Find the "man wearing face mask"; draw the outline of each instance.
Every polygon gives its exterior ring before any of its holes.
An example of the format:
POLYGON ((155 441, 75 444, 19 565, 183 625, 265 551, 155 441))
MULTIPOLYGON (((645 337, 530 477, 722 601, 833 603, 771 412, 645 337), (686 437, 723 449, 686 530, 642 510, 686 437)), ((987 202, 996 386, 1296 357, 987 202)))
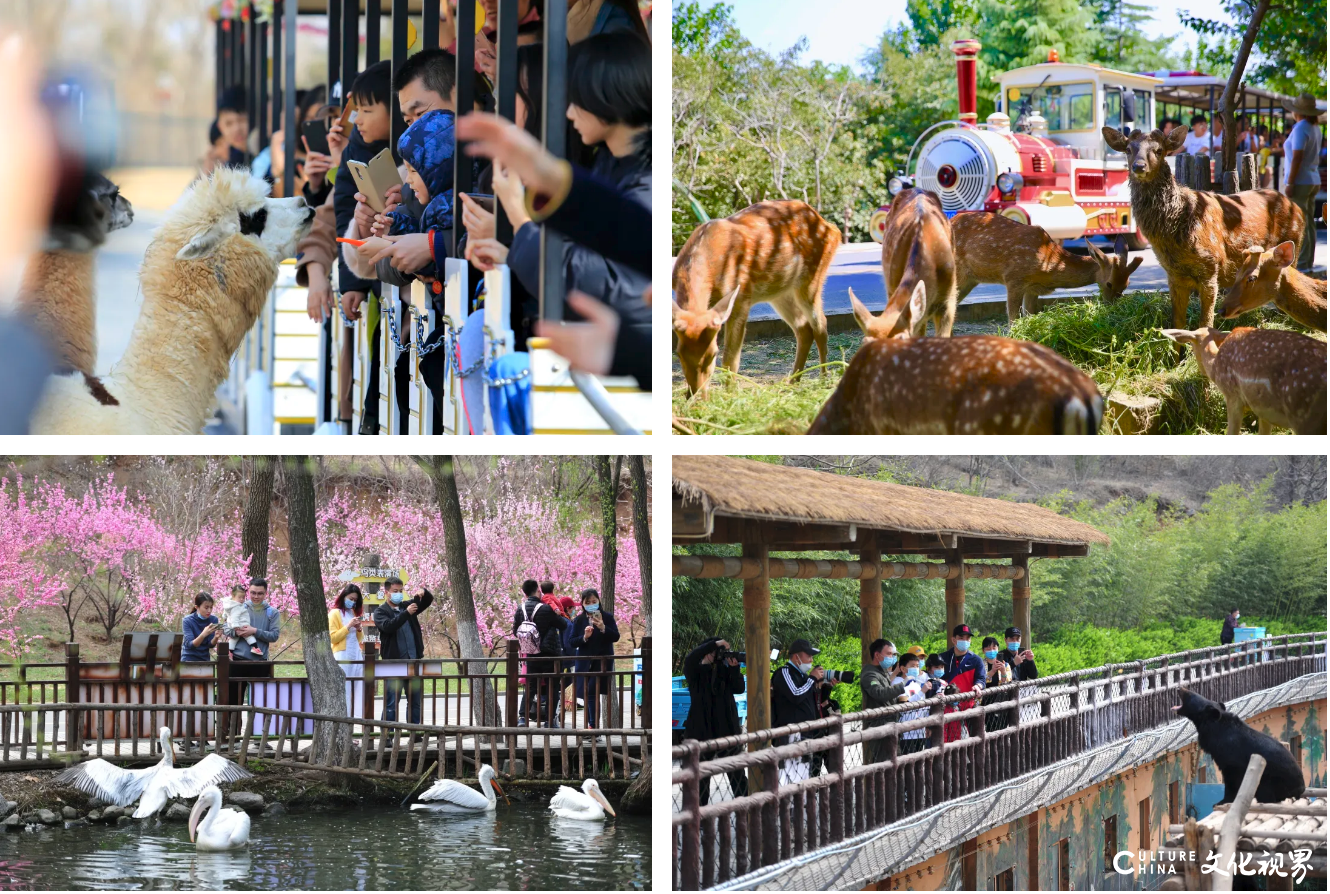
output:
MULTIPOLYGON (((943 679, 961 693, 982 690, 985 684, 985 666, 983 661, 970 650, 972 635, 971 628, 965 624, 958 624, 953 630, 953 648, 942 654, 944 670, 943 679)), ((961 737, 961 723, 958 721, 944 725, 944 741, 955 741, 961 737)), ((974 707, 974 699, 947 705, 946 714, 974 707)))
MULTIPOLYGON (((816 688, 823 678, 823 671, 812 667, 812 658, 821 651, 805 639, 797 639, 790 645, 788 662, 774 672, 771 682, 771 707, 773 728, 817 719, 818 715, 816 688)), ((806 757, 784 760, 782 770, 791 781, 807 777, 810 760, 806 757)), ((782 745, 802 739, 801 734, 796 733, 788 737, 777 737, 772 741, 776 745, 782 745)))
MULTIPOLYGON (((381 657, 385 660, 409 661, 423 659, 423 637, 418 615, 432 605, 433 595, 426 589, 416 598, 406 601, 404 595, 404 584, 399 578, 393 577, 384 581, 385 602, 374 610, 373 619, 380 637, 381 657)), ((405 691, 409 700, 409 723, 422 723, 423 678, 418 675, 408 678, 385 678, 384 683, 384 706, 382 720, 396 721, 398 704, 405 691)))
POLYGON ((1220 641, 1221 645, 1227 645, 1233 643, 1235 635, 1234 630, 1236 627, 1243 626, 1238 623, 1240 618, 1240 611, 1235 608, 1224 618, 1220 641))
MULTIPOLYGON (((869 649, 869 660, 862 665, 859 682, 862 694, 862 709, 867 710, 884 707, 905 699, 906 683, 892 683, 898 659, 896 648, 892 642, 884 639, 878 639, 871 643, 869 649)), ((864 741, 864 763, 877 763, 886 757, 886 738, 864 741)), ((889 717, 865 719, 862 724, 865 729, 885 725, 889 717)))
POLYGON ((998 653, 997 660, 1001 661, 1010 669, 1013 680, 1018 681, 1035 680, 1039 677, 1033 654, 1031 650, 1021 648, 1022 632, 1020 628, 1012 626, 1005 629, 1004 638, 1006 648, 998 653))

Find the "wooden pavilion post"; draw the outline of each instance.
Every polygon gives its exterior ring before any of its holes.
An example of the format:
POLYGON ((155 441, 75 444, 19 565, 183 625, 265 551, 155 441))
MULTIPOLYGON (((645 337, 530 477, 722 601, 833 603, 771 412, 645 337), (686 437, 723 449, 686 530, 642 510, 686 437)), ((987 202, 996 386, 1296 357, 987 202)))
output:
MULTIPOLYGON (((761 571, 757 577, 744 581, 743 590, 745 649, 747 656, 747 732, 771 728, 770 693, 770 588, 767 570, 768 550, 764 543, 744 542, 742 546, 742 556, 759 560, 761 571)), ((751 767, 749 771, 749 792, 763 791, 762 767, 751 767)), ((753 751, 763 746, 751 742, 748 750, 753 751)))
POLYGON ((870 533, 866 542, 859 554, 860 561, 866 566, 871 564, 879 570, 870 578, 860 578, 861 634, 861 664, 866 664, 869 660, 869 645, 882 636, 882 586, 880 570, 881 552, 877 547, 875 537, 870 533))
POLYGON ((1012 580, 1013 624, 1021 629, 1021 640, 1023 648, 1031 648, 1032 638, 1030 626, 1030 589, 1028 556, 1021 555, 1012 557, 1012 566, 1023 569, 1025 573, 1021 578, 1012 580))
POLYGON ((954 563, 962 567, 962 572, 945 580, 946 624, 946 632, 949 649, 954 641, 952 632, 957 625, 964 623, 965 584, 964 583, 963 558, 962 551, 959 548, 948 550, 946 560, 949 564, 954 563))

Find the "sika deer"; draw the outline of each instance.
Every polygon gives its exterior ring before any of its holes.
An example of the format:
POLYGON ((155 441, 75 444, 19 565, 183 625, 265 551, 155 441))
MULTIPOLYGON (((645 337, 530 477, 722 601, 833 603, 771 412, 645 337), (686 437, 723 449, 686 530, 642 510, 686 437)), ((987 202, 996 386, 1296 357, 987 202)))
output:
POLYGON ((957 269, 958 301, 963 300, 978 283, 1001 283, 1006 286, 1009 322, 1014 322, 1023 307, 1027 314, 1038 312, 1038 298, 1057 289, 1098 285, 1103 299, 1111 301, 1120 297, 1127 285, 1130 274, 1142 263, 1143 258, 1129 260, 1124 241, 1119 237, 1114 254, 1108 256, 1087 241, 1090 257, 1083 257, 1065 249, 1041 227, 1024 224, 991 212, 959 213, 950 221, 957 269))
POLYGON ((953 328, 956 306, 956 269, 950 228, 937 195, 912 187, 902 191, 894 197, 885 226, 882 248, 882 265, 888 300, 881 315, 875 319, 850 289, 849 293, 855 318, 867 339, 925 335, 927 318, 932 317, 936 335, 949 337, 953 328), (925 297, 921 312, 916 312, 914 297, 920 291, 925 297))
POLYGON ((1127 155, 1132 209, 1140 231, 1147 237, 1169 280, 1174 328, 1185 326, 1187 306, 1194 291, 1201 297, 1201 327, 1213 326, 1215 301, 1220 290, 1231 287, 1245 261, 1245 249, 1288 241, 1298 244, 1302 238, 1306 224, 1302 210, 1288 198, 1272 190, 1248 190, 1230 196, 1197 191, 1178 185, 1165 159, 1182 149, 1188 129, 1175 127, 1166 137, 1159 129, 1146 133, 1137 130, 1126 136, 1114 128, 1104 127, 1101 132, 1110 147, 1127 155))
POLYGON ((895 338, 867 340, 855 355, 839 385, 819 413, 807 434, 1096 434, 1102 418, 1103 402, 1094 381, 1051 349, 1041 345, 996 336, 972 335, 947 338, 895 338))
POLYGON ((1288 426, 1297 434, 1327 434, 1326 399, 1327 347, 1324 341, 1290 331, 1241 327, 1227 333, 1209 326, 1194 331, 1171 329, 1161 330, 1170 340, 1193 345, 1202 373, 1224 394, 1228 419, 1227 434, 1239 434, 1245 409, 1249 407, 1258 418, 1258 431, 1269 435, 1272 425, 1288 426))
POLYGON ((1271 302, 1290 317, 1304 326, 1323 332, 1327 331, 1327 283, 1299 272, 1294 265, 1297 255, 1296 246, 1291 242, 1282 242, 1269 251, 1258 248, 1247 249, 1245 264, 1227 295, 1222 308, 1222 318, 1230 319, 1271 302))
POLYGON ((823 363, 827 361, 827 322, 822 307, 822 289, 831 263, 840 244, 840 231, 822 218, 811 206, 799 201, 774 201, 757 203, 725 219, 709 221, 696 229, 679 252, 672 277, 675 296, 672 313, 678 353, 689 393, 704 392, 714 369, 719 329, 729 320, 725 333, 725 365, 737 374, 749 310, 753 304, 767 301, 795 332, 797 343, 794 374, 802 372, 814 340, 823 363))

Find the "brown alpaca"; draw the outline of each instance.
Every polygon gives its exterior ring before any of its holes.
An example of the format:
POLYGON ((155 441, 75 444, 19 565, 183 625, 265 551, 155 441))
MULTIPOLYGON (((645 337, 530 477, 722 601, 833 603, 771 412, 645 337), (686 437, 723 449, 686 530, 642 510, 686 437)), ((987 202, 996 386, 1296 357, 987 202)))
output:
POLYGON ((16 308, 46 340, 55 357, 55 368, 80 372, 87 378, 90 389, 100 387, 94 376, 97 358, 95 269, 96 253, 110 232, 126 227, 133 221, 133 212, 129 202, 121 196, 116 185, 100 174, 89 174, 73 209, 64 215, 61 221, 51 227, 44 250, 33 258, 25 272, 16 308))
POLYGON ((1110 147, 1126 154, 1133 215, 1168 277, 1174 328, 1183 329, 1191 293, 1200 294, 1202 328, 1213 326, 1216 295, 1232 285, 1246 260, 1246 249, 1289 241, 1300 243, 1306 224, 1302 210, 1288 198, 1272 190, 1248 190, 1230 196, 1198 191, 1177 184, 1165 158, 1181 150, 1188 129, 1177 127, 1166 136, 1158 130, 1147 133, 1137 130, 1126 136, 1114 128, 1104 127, 1101 132, 1110 147))
POLYGON ((1009 323, 1014 321, 1023 309, 1028 315, 1038 312, 1038 298, 1057 289, 1098 285, 1105 300, 1117 300, 1126 288, 1130 274, 1143 262, 1140 257, 1129 262, 1125 244, 1119 240, 1115 254, 1107 255, 1088 242, 1089 257, 1083 257, 1065 249, 1040 227, 1024 224, 991 212, 959 213, 950 221, 957 267, 958 303, 979 283, 1000 283, 1006 286, 1009 323))

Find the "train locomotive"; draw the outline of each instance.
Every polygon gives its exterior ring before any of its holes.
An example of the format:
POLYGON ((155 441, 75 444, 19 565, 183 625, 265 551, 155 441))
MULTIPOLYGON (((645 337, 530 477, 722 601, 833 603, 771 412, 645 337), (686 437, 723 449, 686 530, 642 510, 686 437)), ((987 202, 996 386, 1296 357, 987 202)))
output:
MULTIPOLYGON (((1134 251, 1147 246, 1132 216, 1125 158, 1105 145, 1100 128, 1109 126, 1130 131, 1138 121, 1143 130, 1154 125, 1154 88, 1164 81, 1153 76, 1118 71, 1091 64, 1060 63, 1054 50, 1048 62, 1010 70, 1001 75, 995 112, 981 125, 977 120, 976 57, 981 46, 978 40, 962 39, 951 44, 957 60, 959 119, 935 123, 914 142, 903 173, 891 179, 888 189, 893 196, 906 187, 917 186, 937 194, 948 217, 967 211, 989 211, 1044 228, 1054 239, 1071 240, 1091 236, 1123 237, 1134 251)), ((874 213, 869 226, 873 240, 881 242, 888 205, 874 213)))

